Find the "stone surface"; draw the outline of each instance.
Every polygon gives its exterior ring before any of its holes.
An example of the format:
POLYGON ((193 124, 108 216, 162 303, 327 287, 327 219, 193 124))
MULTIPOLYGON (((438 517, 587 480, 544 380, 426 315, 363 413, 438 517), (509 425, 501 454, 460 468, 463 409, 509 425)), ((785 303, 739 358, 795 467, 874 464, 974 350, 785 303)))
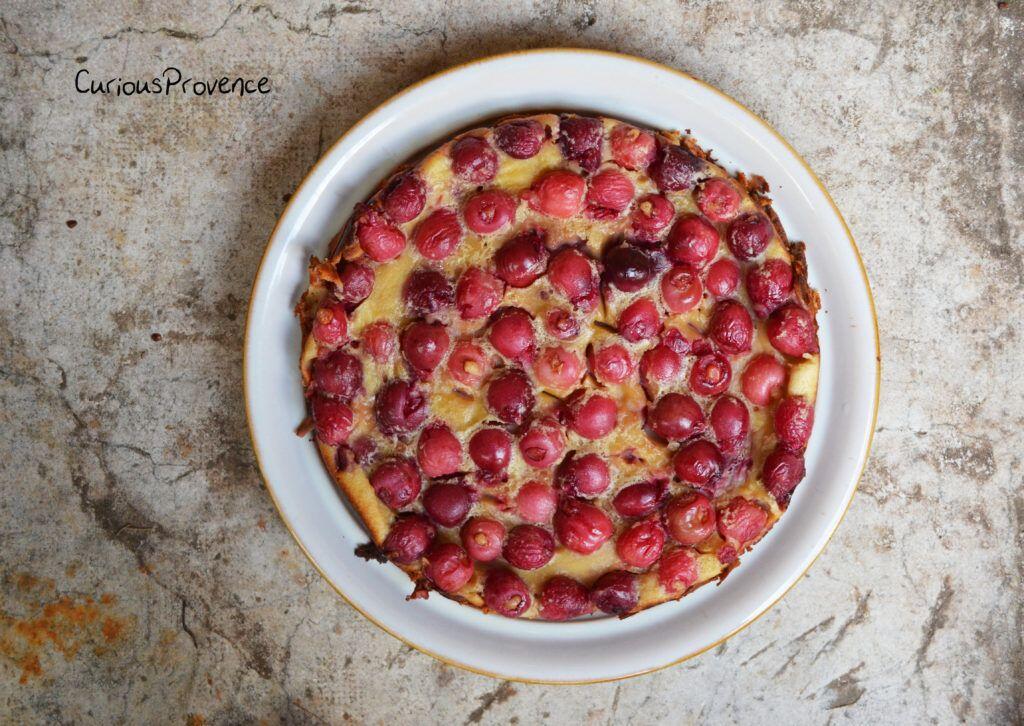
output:
POLYGON ((14 722, 361 722, 388 723, 765 722, 1020 722, 1024 717, 1024 564, 1022 272, 1024 268, 1024 77, 1021 2, 848 3, 641 2, 385 3, 376 0, 189 4, 112 1, 104 4, 9 2, 0 11, 0 572, 0 709, 14 722), (307 563, 278 518, 261 482, 246 434, 239 373, 245 308, 262 248, 287 198, 328 144, 377 103, 430 72, 492 52, 557 45, 590 46, 644 55, 704 78, 759 112, 800 150, 828 186, 855 232, 874 283, 884 356, 883 402, 871 461, 847 518, 825 553, 784 601, 748 629, 709 653, 663 672, 619 683, 567 689, 504 683, 447 667, 392 640, 344 604, 307 563), (147 77, 171 64, 198 77, 238 74, 272 79, 273 93, 244 99, 91 97, 73 92, 74 73, 84 66, 98 76, 147 77))

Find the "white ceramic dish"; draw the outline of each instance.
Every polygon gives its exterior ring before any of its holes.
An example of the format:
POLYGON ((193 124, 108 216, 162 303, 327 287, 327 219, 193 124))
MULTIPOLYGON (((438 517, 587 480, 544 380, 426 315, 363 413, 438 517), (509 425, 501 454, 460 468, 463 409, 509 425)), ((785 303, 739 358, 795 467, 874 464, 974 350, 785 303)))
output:
POLYGON ((274 231, 255 279, 246 332, 244 368, 246 402, 254 447, 269 490, 287 526, 314 565, 346 600, 380 627, 414 647, 452 664, 498 677, 530 681, 573 682, 617 679, 671 665, 716 645, 760 616, 798 580, 825 546, 848 507, 867 457, 877 406, 879 364, 876 321, 867 278, 849 230, 823 187, 796 152, 758 117, 722 93, 677 71, 629 56, 581 50, 545 50, 494 57, 446 71, 409 88, 373 111, 341 138, 316 165, 294 195, 274 231), (293 430, 306 414, 297 368, 300 334, 292 310, 307 281, 308 256, 321 255, 356 203, 401 161, 477 121, 513 111, 587 109, 656 128, 687 128, 727 169, 759 173, 771 182, 774 206, 791 238, 806 241, 811 283, 822 295, 821 329, 822 363, 814 433, 807 454, 807 475, 786 515, 725 582, 625 619, 601 618, 563 624, 506 620, 437 597, 407 603, 411 582, 395 567, 363 561, 352 550, 369 539, 326 473, 310 440, 296 437, 293 430))

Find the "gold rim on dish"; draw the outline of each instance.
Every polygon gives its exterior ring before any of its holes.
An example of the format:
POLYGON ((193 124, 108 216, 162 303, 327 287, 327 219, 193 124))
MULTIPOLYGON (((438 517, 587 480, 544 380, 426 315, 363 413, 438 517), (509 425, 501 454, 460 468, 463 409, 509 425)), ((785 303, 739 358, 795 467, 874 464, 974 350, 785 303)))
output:
POLYGON ((320 575, 349 605, 377 627, 411 648, 449 665, 474 673, 512 682, 545 685, 580 685, 612 682, 640 676, 675 666, 720 645, 767 613, 797 584, 825 550, 848 511, 857 490, 869 457, 877 421, 881 383, 881 362, 880 339, 876 309, 865 264, 849 227, 828 191, 797 150, 764 119, 724 92, 685 72, 651 60, 617 52, 589 49, 555 47, 511 52, 484 57, 453 66, 428 76, 410 85, 373 108, 336 140, 320 157, 289 199, 271 233, 252 283, 244 333, 242 373, 248 432, 261 474, 273 504, 285 526, 300 549, 320 575), (822 546, 798 577, 774 600, 740 625, 715 642, 667 663, 620 676, 570 681, 529 679, 509 676, 488 671, 455 661, 419 646, 394 632, 352 601, 320 566, 304 545, 281 508, 273 489, 263 474, 263 465, 254 433, 249 401, 249 388, 246 362, 255 289, 262 272, 270 245, 288 212, 315 171, 363 120, 381 108, 427 83, 461 69, 505 58, 552 52, 574 53, 623 59, 642 63, 657 69, 670 72, 713 92, 762 125, 794 156, 822 192, 842 226, 856 258, 867 294, 874 331, 876 369, 875 374, 875 393, 868 440, 854 487, 838 520, 822 546))

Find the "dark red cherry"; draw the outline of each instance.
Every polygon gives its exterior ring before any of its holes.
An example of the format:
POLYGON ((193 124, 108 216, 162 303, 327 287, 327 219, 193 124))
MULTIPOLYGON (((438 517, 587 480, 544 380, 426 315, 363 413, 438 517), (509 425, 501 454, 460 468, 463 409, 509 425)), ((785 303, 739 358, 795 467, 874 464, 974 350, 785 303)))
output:
POLYGON ((398 510, 412 503, 420 493, 421 487, 420 473, 412 461, 404 458, 393 458, 383 462, 373 471, 369 478, 370 484, 380 500, 391 509, 398 510))
POLYGON ((665 497, 668 490, 667 483, 663 480, 651 480, 630 485, 622 489, 617 493, 612 501, 612 505, 619 514, 624 517, 641 517, 649 515, 658 509, 665 497))
POLYGON ((343 350, 335 350, 327 355, 314 360, 312 371, 313 385, 316 390, 325 394, 336 397, 344 401, 350 401, 362 389, 363 381, 363 367, 359 359, 343 350))
POLYGON ((576 162, 585 170, 592 173, 599 167, 601 159, 601 149, 603 137, 603 125, 600 119, 577 116, 563 116, 560 120, 559 133, 557 141, 563 155, 567 160, 576 162))
POLYGON ((532 411, 535 404, 535 398, 529 379, 521 370, 511 369, 492 380, 488 387, 486 397, 488 408, 493 414, 506 423, 520 425, 532 411))
POLYGON ((455 303, 462 318, 469 320, 485 318, 496 310, 504 297, 505 285, 500 279, 478 267, 470 267, 465 270, 458 281, 455 292, 455 303))
POLYGON ((614 287, 624 292, 635 292, 640 290, 650 282, 656 271, 656 265, 652 257, 647 253, 630 244, 622 244, 611 248, 604 256, 604 279, 614 287))
POLYGON ((708 335, 724 353, 736 355, 750 350, 753 338, 753 325, 752 320, 746 308, 741 304, 733 300, 724 300, 717 303, 712 312, 708 327, 708 335))
POLYGON ((571 454, 564 459, 555 471, 555 483, 563 492, 570 496, 589 498, 596 496, 604 492, 611 485, 611 475, 609 467, 601 457, 593 452, 577 456, 571 454))
POLYGON ((401 350, 407 362, 419 375, 429 375, 441 362, 447 352, 450 345, 450 338, 444 325, 439 323, 413 322, 403 332, 401 338, 401 350))
POLYGON ((749 413, 747 407, 738 399, 729 395, 720 398, 713 407, 710 416, 710 424, 720 448, 727 452, 736 451, 745 440, 749 431, 749 413))
POLYGON ((339 271, 339 280, 338 297, 350 307, 354 307, 367 298, 372 292, 374 286, 375 276, 373 269, 366 265, 355 262, 346 262, 339 271))
POLYGON ((455 292, 451 284, 445 276, 436 270, 426 269, 417 269, 408 276, 403 287, 403 299, 414 316, 421 316, 434 313, 452 306, 455 301, 455 292))
POLYGON ((496 153, 484 139, 473 136, 465 136, 454 143, 451 148, 452 170, 457 177, 473 184, 484 184, 494 178, 498 167, 498 161, 496 153))
POLYGON ((547 564, 553 556, 555 545, 554 539, 550 532, 538 526, 529 524, 515 526, 509 533, 503 549, 503 557, 509 564, 518 569, 527 570, 537 569, 547 564))
POLYGON ((559 542, 572 551, 582 554, 593 553, 612 537, 613 525, 610 519, 600 508, 578 499, 565 499, 554 515, 554 529, 559 542))
POLYGON ((483 428, 474 433, 468 444, 469 455, 478 468, 490 472, 499 473, 506 470, 511 460, 512 450, 512 437, 502 429, 496 428, 483 428))
POLYGON ((673 226, 668 236, 668 255, 673 261, 691 264, 698 269, 702 269, 706 265, 717 255, 719 244, 719 235, 715 227, 702 217, 694 215, 686 215, 679 218, 673 226))
POLYGON ((758 256, 766 249, 772 238, 774 231, 772 224, 765 215, 759 212, 750 212, 741 215, 732 221, 728 229, 726 239, 730 249, 736 257, 742 260, 748 260, 758 256))
POLYGON ((409 513, 401 515, 396 519, 382 544, 382 548, 391 560, 400 564, 411 564, 417 560, 428 550, 436 535, 436 527, 422 515, 409 513))
POLYGON ((673 463, 676 474, 682 481, 695 486, 703 487, 711 483, 720 476, 725 462, 719 449, 712 443, 702 438, 685 444, 679 449, 673 459, 673 463))
POLYGON ((759 317, 766 317, 783 303, 789 297, 793 279, 792 269, 788 263, 780 259, 769 259, 759 267, 750 268, 746 276, 746 287, 755 312, 759 317))
POLYGON ((730 296, 738 286, 740 274, 739 266, 729 258, 722 258, 713 263, 708 269, 705 280, 705 285, 708 292, 716 298, 722 298, 730 296))
POLYGON ((505 617, 514 618, 521 616, 531 605, 531 598, 529 590, 523 580, 511 571, 504 568, 496 568, 489 571, 486 577, 483 590, 483 598, 487 608, 505 617))
POLYGON ((787 505, 793 491, 805 475, 805 464, 802 456, 788 451, 781 447, 777 447, 766 458, 762 468, 761 479, 765 487, 783 508, 787 505))
POLYGON ((462 468, 462 449, 459 441, 446 424, 440 423, 428 425, 421 433, 418 441, 417 452, 417 460, 423 473, 429 478, 441 477, 456 473, 462 468))
POLYGON ((374 410, 379 429, 386 435, 401 435, 409 433, 421 426, 426 418, 428 407, 424 394, 410 382, 402 380, 391 380, 384 384, 376 395, 374 410))
POLYGON ((353 412, 346 404, 339 400, 316 393, 311 400, 311 411, 317 439, 322 443, 329 446, 337 446, 346 442, 353 427, 353 412))
POLYGON ((684 545, 692 546, 701 543, 714 533, 716 526, 716 513, 708 497, 696 492, 690 492, 678 496, 669 502, 666 506, 663 518, 667 530, 674 539, 684 545))
POLYGON ((531 230, 520 234, 505 242, 495 255, 496 275, 512 287, 527 287, 545 273, 548 260, 548 252, 544 244, 544 232, 531 230))
POLYGON ((426 553, 427 564, 424 571, 427 577, 439 590, 450 593, 456 592, 466 585, 472 577, 474 572, 474 567, 467 552, 459 545, 449 542, 439 542, 432 545, 426 553))
POLYGON ((466 517, 472 505, 472 495, 470 489, 463 485, 452 483, 435 483, 425 490, 422 499, 424 509, 431 520, 440 525, 446 527, 458 526, 466 517))
POLYGON ((399 256, 404 250, 406 243, 406 239, 403 233, 395 227, 378 211, 370 207, 363 206, 359 211, 359 215, 355 224, 355 236, 364 252, 373 260, 379 262, 386 262, 399 256))
POLYGON ((576 307, 586 312, 595 308, 599 298, 598 284, 599 278, 591 260, 575 248, 565 248, 552 257, 548 269, 548 277, 553 287, 563 295, 576 307))
POLYGON ((536 343, 532 320, 529 314, 521 308, 509 307, 501 310, 495 317, 490 326, 488 334, 488 340, 500 354, 513 361, 526 362, 532 360, 536 352, 536 343))
POLYGON ((315 313, 311 333, 314 339, 320 346, 329 347, 334 347, 343 343, 347 340, 348 320, 344 305, 340 300, 327 300, 321 304, 315 313))
POLYGON ((538 596, 540 614, 543 619, 554 621, 564 621, 592 612, 592 606, 587 588, 577 581, 564 575, 555 575, 546 581, 538 596))
POLYGON ((659 523, 655 521, 646 520, 635 523, 621 533, 616 542, 616 551, 620 559, 628 566, 641 569, 645 569, 657 562, 661 555, 666 539, 665 531, 659 523))
POLYGON ((655 337, 661 328, 661 319, 657 308, 649 298, 639 298, 626 307, 620 314, 618 320, 618 333, 629 342, 638 342, 655 337))
POLYGON ((794 357, 801 357, 806 354, 818 352, 817 327, 815 320, 808 311, 796 305, 790 304, 780 308, 771 314, 766 327, 766 331, 770 341, 777 350, 786 355, 794 357))
POLYGON ((705 162, 681 147, 672 145, 664 145, 658 151, 648 170, 648 174, 662 191, 684 191, 693 188, 699 175, 705 169, 705 162))
POLYGON ((801 452, 805 448, 810 437, 814 419, 814 407, 800 396, 788 396, 780 401, 774 415, 774 429, 781 446, 790 451, 801 452))
POLYGON ((412 172, 408 172, 395 177, 388 185, 382 196, 382 206, 387 216, 393 221, 400 224, 411 221, 421 213, 425 205, 426 195, 426 188, 424 183, 418 175, 412 172))
POLYGON ((591 591, 591 599, 595 606, 602 611, 609 614, 620 615, 629 611, 636 607, 639 601, 639 579, 637 575, 623 570, 618 570, 605 573, 593 585, 591 591))
POLYGON ((731 380, 731 365, 726 357, 717 353, 700 356, 694 363, 689 376, 690 389, 699 396, 715 396, 725 391, 728 387, 731 380))
POLYGON ((503 123, 497 126, 493 131, 495 145, 508 155, 516 159, 526 159, 535 156, 540 150, 545 134, 544 127, 536 120, 516 120, 503 123))
POLYGON ((673 392, 661 397, 648 413, 648 423, 657 434, 671 441, 683 441, 702 432, 705 427, 705 419, 701 409, 694 399, 687 395, 673 392))
POLYGON ((453 253, 455 249, 462 240, 463 232, 456 213, 449 209, 437 209, 417 225, 413 234, 413 241, 420 253, 428 259, 438 261, 444 259, 453 253))

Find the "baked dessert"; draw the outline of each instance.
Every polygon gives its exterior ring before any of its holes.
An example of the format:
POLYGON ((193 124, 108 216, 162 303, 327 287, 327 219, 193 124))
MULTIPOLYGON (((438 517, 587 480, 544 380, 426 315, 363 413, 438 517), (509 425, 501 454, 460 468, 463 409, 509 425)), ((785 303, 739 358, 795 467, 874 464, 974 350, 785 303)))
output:
POLYGON ((393 174, 353 215, 323 260, 312 258, 309 286, 297 308, 303 331, 301 373, 311 414, 303 433, 312 430, 324 464, 367 527, 376 553, 404 570, 415 582, 412 598, 432 591, 503 616, 565 620, 598 611, 622 616, 677 598, 728 573, 781 516, 804 473, 803 454, 811 432, 818 375, 817 295, 808 285, 802 244, 788 241, 759 177, 731 176, 686 134, 648 131, 610 118, 544 114, 506 119, 463 133, 393 174))

